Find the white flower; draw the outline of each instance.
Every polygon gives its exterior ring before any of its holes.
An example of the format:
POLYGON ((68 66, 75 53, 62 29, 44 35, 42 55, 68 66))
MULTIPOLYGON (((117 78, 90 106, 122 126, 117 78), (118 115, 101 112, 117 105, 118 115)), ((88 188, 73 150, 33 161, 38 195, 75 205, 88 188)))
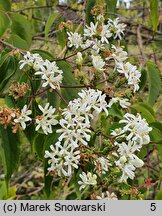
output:
POLYGON ((131 8, 130 7, 130 5, 131 1, 134 1, 132 0, 123 0, 123 1, 125 4, 127 9, 131 8))
POLYGON ((68 147, 70 146, 62 146, 60 142, 58 142, 55 144, 55 148, 53 145, 50 146, 51 152, 47 151, 45 151, 45 158, 51 158, 48 160, 48 164, 50 164, 50 166, 48 169, 48 171, 52 171, 57 173, 61 177, 63 173, 64 176, 69 176, 73 173, 72 172, 73 167, 77 169, 78 169, 78 165, 80 157, 80 151, 77 151, 73 148, 68 147))
POLYGON ((102 31, 100 32, 101 42, 104 43, 104 42, 108 44, 109 44, 108 38, 109 39, 112 35, 112 34, 109 29, 109 26, 107 25, 102 25, 102 31))
POLYGON ((49 103, 47 103, 44 108, 40 105, 38 105, 39 109, 42 111, 42 115, 41 116, 37 116, 36 119, 36 125, 37 125, 35 129, 37 131, 41 128, 46 135, 48 135, 48 133, 52 133, 52 126, 56 125, 59 122, 56 119, 57 115, 54 115, 55 111, 55 107, 54 109, 49 103))
POLYGON ((127 108, 131 105, 128 99, 126 98, 120 98, 119 101, 120 106, 123 108, 127 108))
POLYGON ((122 35, 124 35, 124 31, 126 27, 126 25, 122 23, 120 23, 120 19, 118 18, 117 18, 114 20, 109 19, 108 22, 109 27, 110 25, 111 30, 114 34, 114 39, 119 38, 120 40, 122 39, 122 35))
POLYGON ((103 174, 107 174, 106 173, 108 170, 109 166, 111 166, 111 164, 110 164, 108 159, 104 157, 100 156, 102 157, 100 157, 94 162, 96 166, 99 164, 101 169, 101 173, 103 174))
POLYGON ((99 200, 118 200, 118 199, 115 193, 114 192, 110 193, 111 192, 107 191, 106 192, 101 194, 101 196, 96 196, 96 199, 99 200))
POLYGON ((105 45, 105 44, 102 43, 101 40, 100 40, 96 38, 92 38, 94 39, 89 40, 91 39, 87 39, 84 44, 81 45, 82 49, 85 49, 89 47, 93 48, 91 49, 91 53, 94 55, 99 53, 100 50, 104 49, 105 45))
POLYGON ((105 45, 102 43, 101 42, 101 41, 96 38, 94 38, 96 39, 92 41, 92 51, 91 51, 93 55, 93 49, 95 54, 97 52, 98 54, 100 50, 104 49, 105 45))
POLYGON ((109 108, 111 108, 111 106, 115 103, 119 103, 122 108, 127 108, 131 105, 128 99, 127 98, 123 98, 115 97, 111 99, 108 105, 109 108))
POLYGON ((125 5, 126 3, 126 8, 129 9, 130 8, 130 4, 132 0, 124 0, 125 5))
POLYGON ((126 78, 128 81, 128 85, 133 85, 134 87, 134 92, 139 90, 139 86, 138 84, 140 81, 141 74, 137 69, 137 67, 128 62, 126 63, 117 63, 117 71, 122 74, 124 74, 126 78))
POLYGON ((137 168, 142 167, 144 164, 145 163, 134 154, 137 149, 135 143, 129 140, 128 145, 124 142, 118 144, 118 150, 117 150, 120 156, 119 160, 114 162, 116 163, 116 164, 122 171, 123 172, 121 178, 120 177, 120 182, 125 181, 127 181, 128 178, 133 179, 134 179, 135 175, 134 172, 136 169, 137 168))
POLYGON ((132 0, 117 0, 117 4, 116 7, 119 8, 121 2, 123 4, 120 6, 123 6, 127 8, 128 10, 130 7, 131 1, 134 1, 132 0))
POLYGON ((24 105, 23 109, 21 109, 21 112, 18 118, 15 118, 14 121, 16 123, 20 123, 22 128, 25 129, 26 127, 26 122, 33 120, 28 116, 32 114, 32 111, 30 110, 28 110, 27 105, 24 105))
POLYGON ((55 132, 60 133, 60 135, 58 139, 59 141, 64 143, 64 146, 69 146, 75 148, 79 146, 79 144, 86 145, 87 145, 90 140, 90 132, 91 134, 90 125, 90 121, 93 117, 93 112, 96 111, 98 115, 103 109, 108 115, 107 106, 107 104, 105 100, 106 95, 102 94, 102 92, 97 90, 97 91, 93 89, 88 89, 90 90, 83 90, 79 93, 77 94, 81 97, 80 98, 70 101, 68 107, 64 109, 62 115, 63 117, 58 124, 62 127, 55 132))
POLYGON ((87 89, 89 90, 83 90, 79 93, 78 94, 81 98, 82 106, 86 108, 84 109, 88 112, 93 109, 97 111, 99 114, 102 110, 105 111, 106 115, 108 115, 107 104, 105 100, 106 96, 105 94, 102 94, 102 91, 91 89, 87 89))
POLYGON ((119 181, 120 182, 126 181, 124 182, 126 182, 128 178, 133 179, 134 179, 135 175, 135 173, 134 173, 136 169, 136 167, 142 167, 144 163, 143 161, 138 158, 138 157, 134 155, 134 159, 130 159, 129 157, 127 158, 124 156, 122 156, 117 162, 116 160, 116 164, 122 171, 123 172, 121 177, 119 181), (138 166, 135 165, 138 164, 138 166))
POLYGON ((43 64, 43 60, 41 56, 38 54, 32 54, 29 52, 28 52, 23 56, 24 58, 22 61, 21 59, 19 63, 21 63, 20 68, 21 70, 25 65, 29 65, 31 68, 32 66, 35 71, 39 70, 41 65, 43 64))
POLYGON ((80 47, 82 45, 83 41, 82 36, 76 32, 72 33, 74 32, 67 32, 68 36, 69 43, 68 44, 69 47, 75 46, 76 49, 80 47))
POLYGON ((103 69, 103 68, 105 64, 105 63, 101 57, 102 56, 97 55, 97 56, 92 55, 91 58, 92 56, 92 63, 95 69, 100 71, 105 69, 103 69))
POLYGON ((62 70, 60 70, 56 64, 55 60, 54 62, 49 62, 47 59, 42 65, 40 68, 40 71, 38 71, 34 74, 36 75, 40 75, 42 76, 42 80, 44 80, 43 85, 42 83, 42 87, 47 87, 45 86, 50 85, 50 87, 54 89, 58 88, 58 89, 60 88, 60 84, 62 81, 63 77, 62 76, 62 72, 63 74, 62 70))
POLYGON ((116 165, 117 165, 121 168, 123 172, 121 177, 119 181, 120 182, 127 182, 128 177, 129 178, 133 180, 135 176, 134 171, 135 171, 135 167, 131 164, 128 163, 128 164, 122 166, 119 161, 119 165, 117 162, 118 162, 117 160, 116 165))
POLYGON ((97 183, 96 178, 97 180, 97 175, 95 174, 93 174, 89 172, 86 174, 85 172, 81 172, 83 173, 79 175, 82 181, 78 181, 78 184, 81 185, 79 189, 80 190, 84 189, 87 185, 96 185, 97 183))
POLYGON ((122 128, 117 128, 114 130, 112 130, 111 135, 116 136, 114 137, 119 136, 122 137, 120 135, 122 131, 122 128))
POLYGON ((92 40, 87 39, 85 42, 85 44, 84 42, 81 46, 82 49, 85 49, 92 46, 94 43, 94 41, 92 40))
POLYGON ((129 133, 127 137, 126 138, 128 141, 131 140, 136 142, 140 144, 140 145, 147 144, 150 142, 149 132, 153 129, 152 128, 148 126, 146 119, 142 118, 140 114, 139 113, 135 116, 132 114, 126 113, 124 116, 125 119, 124 120, 120 120, 119 123, 124 123, 127 125, 125 126, 124 126, 121 133, 129 133))
POLYGON ((85 29, 84 27, 84 36, 88 37, 92 37, 92 36, 96 35, 97 31, 98 22, 97 21, 95 25, 93 22, 90 22, 90 26, 87 26, 87 24, 85 29))
POLYGON ((115 63, 122 62, 124 62, 128 57, 128 53, 125 51, 123 51, 123 47, 121 46, 122 47, 117 47, 114 45, 112 45, 112 55, 110 57, 106 58, 108 60, 112 58, 114 59, 115 63))
POLYGON ((78 147, 79 143, 84 144, 82 145, 86 145, 88 144, 87 141, 90 141, 90 136, 91 130, 89 129, 90 125, 86 123, 84 117, 79 116, 75 116, 68 119, 67 120, 63 119, 60 120, 61 129, 58 129, 56 132, 61 134, 58 139, 60 141, 62 141, 64 138, 64 146, 70 146, 74 148, 78 147))
POLYGON ((125 142, 119 143, 116 142, 116 144, 118 147, 118 148, 117 152, 122 156, 127 156, 132 157, 132 156, 137 149, 136 147, 136 143, 135 143, 130 140, 130 142, 129 140, 127 145, 125 142))

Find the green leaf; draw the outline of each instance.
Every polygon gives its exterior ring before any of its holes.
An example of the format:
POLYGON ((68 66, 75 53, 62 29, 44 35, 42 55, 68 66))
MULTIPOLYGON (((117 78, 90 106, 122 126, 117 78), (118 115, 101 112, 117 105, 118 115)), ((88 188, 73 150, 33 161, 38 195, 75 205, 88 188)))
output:
POLYGON ((158 3, 160 2, 157 0, 150 0, 150 15, 151 23, 153 27, 153 31, 156 31, 158 26, 159 12, 158 3))
POLYGON ((37 133, 35 130, 35 127, 33 123, 32 125, 30 125, 25 129, 24 133, 26 136, 26 137, 31 145, 33 145, 34 138, 36 137, 37 133))
POLYGON ((46 23, 45 28, 45 38, 47 41, 48 37, 48 34, 54 21, 59 14, 58 12, 55 12, 49 16, 46 23))
POLYGON ((3 63, 0 68, 0 91, 2 91, 5 87, 10 79, 14 74, 16 70, 16 64, 15 59, 11 56, 9 56, 3 63))
POLYGON ((8 53, 4 55, 0 58, 0 67, 1 67, 8 57, 9 54, 8 53))
POLYGON ((86 20, 87 24, 90 24, 90 22, 94 22, 94 19, 91 13, 92 8, 95 6, 96 2, 96 0, 87 0, 86 3, 86 20))
POLYGON ((154 122, 155 120, 155 115, 153 110, 152 107, 144 103, 136 103, 138 104, 134 104, 132 107, 132 110, 136 110, 136 112, 140 113, 142 117, 146 119, 148 123, 154 122))
POLYGON ((46 60, 53 61, 54 59, 54 58, 52 54, 51 53, 44 50, 41 50, 35 49, 30 51, 33 53, 38 53, 44 60, 48 59, 46 60))
POLYGON ((10 21, 7 15, 2 11, 0 11, 0 37, 2 37, 6 31, 7 29, 7 27, 8 29, 10 25, 10 21))
POLYGON ((44 134, 37 134, 34 139, 33 144, 33 148, 36 153, 37 154, 39 158, 43 160, 44 156, 44 147, 46 135, 44 134))
POLYGON ((109 126, 107 133, 107 135, 111 135, 111 132, 116 129, 119 128, 121 128, 125 125, 123 123, 115 122, 113 122, 113 124, 109 126))
POLYGON ((146 63, 148 75, 148 80, 149 84, 148 82, 149 91, 148 100, 148 104, 153 105, 158 97, 160 92, 161 86, 160 76, 160 72, 158 68, 157 69, 157 65, 149 61, 146 63))
POLYGON ((7 39, 7 43, 8 42, 17 48, 25 50, 28 50, 29 48, 29 46, 26 40, 22 39, 19 35, 15 34, 11 34, 9 38, 7 39))
POLYGON ((142 69, 141 72, 140 82, 139 85, 141 91, 146 85, 147 83, 147 71, 144 69, 142 69))
MULTIPOLYGON (((65 61, 61 61, 57 62, 58 67, 63 71, 63 80, 62 84, 66 86, 71 86, 80 85, 80 83, 76 80, 75 79, 73 75, 73 70, 72 66, 65 61)), ((67 88, 63 89, 62 87, 61 92, 63 96, 67 101, 68 103, 71 99, 72 100, 77 97, 78 97, 78 94, 79 90, 75 88, 67 88)), ((62 105, 64 106, 63 103, 62 105)))
POLYGON ((117 0, 105 0, 107 7, 107 9, 108 17, 116 16, 113 14, 116 12, 116 8, 117 0))
POLYGON ((20 144, 19 137, 18 133, 14 134, 12 132, 11 128, 8 128, 4 129, 4 128, 1 124, 0 127, 0 152, 2 159, 3 165, 5 172, 5 177, 7 184, 11 176, 16 169, 18 165, 19 161, 20 153, 20 147, 19 149, 20 144))
POLYGON ((151 128, 152 126, 152 131, 150 133, 151 140, 157 142, 162 142, 162 123, 158 122, 153 122, 151 123, 150 124, 151 128))
POLYGON ((11 9, 11 4, 10 0, 0 0, 0 10, 10 11, 11 9))
POLYGON ((0 200, 3 200, 7 193, 7 188, 6 183, 7 182, 4 181, 0 182, 0 200))
POLYGON ((121 108, 120 110, 117 104, 113 104, 111 108, 109 110, 109 115, 119 117, 117 118, 122 119, 123 118, 123 114, 121 110, 121 108))
POLYGON ((50 104, 51 105, 57 109, 55 110, 59 109, 60 103, 61 103, 61 99, 57 94, 52 91, 53 92, 48 91, 47 93, 48 101, 50 104))
POLYGON ((16 195, 16 186, 10 187, 8 189, 5 181, 1 181, 0 184, 0 200, 11 200, 15 199, 16 195))
POLYGON ((12 33, 17 35, 21 38, 27 42, 28 46, 30 46, 32 41, 32 31, 30 22, 22 15, 14 13, 11 13, 12 23, 11 27, 12 31, 12 33))
POLYGON ((152 132, 151 130, 150 135, 151 141, 154 141, 158 143, 156 146, 157 148, 160 161, 162 164, 162 123, 158 122, 154 122, 149 125, 152 127, 152 132))
MULTIPOLYGON (((61 31, 57 31, 56 33, 56 37, 58 41, 60 46, 62 47, 60 48, 64 48, 66 46, 67 40, 67 35, 65 30, 64 29, 61 31)), ((65 18, 62 16, 63 17, 59 17, 58 16, 57 21, 54 26, 54 29, 58 30, 59 29, 59 25, 61 22, 65 22, 65 18)))
POLYGON ((156 194, 155 200, 162 200, 162 190, 161 190, 159 192, 158 190, 157 196, 156 194))

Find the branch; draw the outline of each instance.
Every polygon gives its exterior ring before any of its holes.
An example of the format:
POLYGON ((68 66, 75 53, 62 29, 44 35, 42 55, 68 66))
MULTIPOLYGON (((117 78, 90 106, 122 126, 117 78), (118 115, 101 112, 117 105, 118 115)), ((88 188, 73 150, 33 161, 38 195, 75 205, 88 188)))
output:
POLYGON ((80 85, 76 86, 78 85, 74 86, 67 86, 61 85, 60 88, 88 88, 92 86, 88 85, 80 85))
POLYGON ((27 52, 27 50, 23 50, 16 47, 9 43, 4 41, 4 40, 0 38, 0 43, 3 44, 3 45, 8 47, 12 49, 12 50, 16 50, 22 53, 25 52, 27 52))
POLYGON ((37 9, 42 9, 49 8, 53 8, 53 6, 45 5, 47 6, 31 6, 23 8, 21 8, 13 11, 16 12, 21 12, 26 10, 37 9))
POLYGON ((55 93, 59 96, 66 105, 68 105, 67 101, 65 99, 61 94, 58 89, 54 89, 55 93))
POLYGON ((140 30, 141 32, 141 26, 140 24, 137 28, 137 41, 140 52, 144 62, 145 60, 146 62, 146 56, 144 52, 143 44, 141 34, 140 30))

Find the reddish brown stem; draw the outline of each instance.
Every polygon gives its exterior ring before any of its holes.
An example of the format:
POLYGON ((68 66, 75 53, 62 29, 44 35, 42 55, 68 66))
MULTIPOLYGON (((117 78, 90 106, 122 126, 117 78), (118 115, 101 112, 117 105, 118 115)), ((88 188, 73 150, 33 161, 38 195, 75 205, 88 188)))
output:
POLYGON ((58 89, 54 89, 55 93, 59 96, 66 105, 68 105, 67 101, 65 99, 61 94, 58 89))

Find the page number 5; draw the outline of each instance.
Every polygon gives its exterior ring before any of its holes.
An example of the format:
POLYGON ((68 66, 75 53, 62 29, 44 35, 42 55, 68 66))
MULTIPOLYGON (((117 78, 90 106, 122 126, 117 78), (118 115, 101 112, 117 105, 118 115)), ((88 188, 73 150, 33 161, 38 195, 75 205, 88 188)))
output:
POLYGON ((151 203, 150 208, 151 211, 155 211, 156 209, 156 203, 151 203))

